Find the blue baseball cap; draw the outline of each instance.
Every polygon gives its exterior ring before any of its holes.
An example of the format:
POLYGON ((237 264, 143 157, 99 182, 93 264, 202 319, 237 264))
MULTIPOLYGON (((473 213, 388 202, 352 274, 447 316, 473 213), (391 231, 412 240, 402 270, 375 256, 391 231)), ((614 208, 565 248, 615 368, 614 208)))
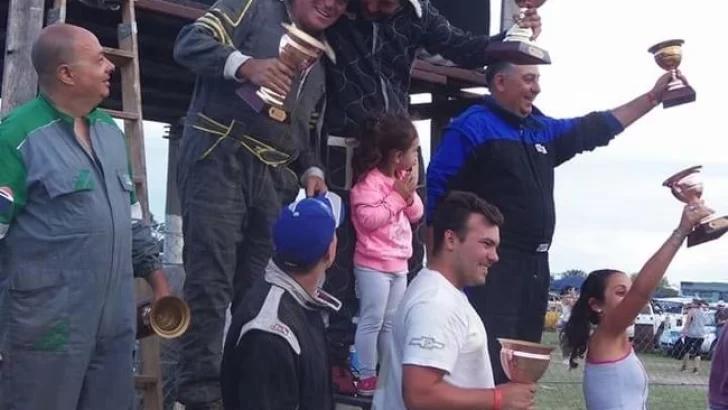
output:
POLYGON ((333 239, 337 229, 343 221, 344 213, 341 197, 334 193, 328 192, 318 196, 301 198, 283 208, 281 213, 273 228, 273 240, 275 248, 275 261, 284 267, 296 269, 302 269, 313 266, 324 257, 333 239))

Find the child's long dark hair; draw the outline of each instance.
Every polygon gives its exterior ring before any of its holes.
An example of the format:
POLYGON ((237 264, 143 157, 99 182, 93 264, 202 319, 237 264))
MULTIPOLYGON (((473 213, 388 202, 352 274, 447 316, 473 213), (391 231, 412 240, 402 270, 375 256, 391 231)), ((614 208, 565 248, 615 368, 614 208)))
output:
POLYGON ((361 133, 358 138, 359 144, 352 164, 357 179, 361 177, 387 160, 393 151, 407 151, 417 137, 417 132, 411 120, 407 115, 396 113, 382 113, 370 117, 363 125, 361 133))
POLYGON ((576 358, 583 358, 586 351, 591 333, 592 325, 598 325, 600 318, 599 314, 593 310, 589 303, 591 299, 604 303, 606 283, 610 276, 619 271, 612 269, 604 269, 591 272, 581 286, 580 294, 578 299, 572 308, 569 319, 561 332, 561 336, 570 350, 570 356, 569 360, 570 370, 577 367, 576 358))

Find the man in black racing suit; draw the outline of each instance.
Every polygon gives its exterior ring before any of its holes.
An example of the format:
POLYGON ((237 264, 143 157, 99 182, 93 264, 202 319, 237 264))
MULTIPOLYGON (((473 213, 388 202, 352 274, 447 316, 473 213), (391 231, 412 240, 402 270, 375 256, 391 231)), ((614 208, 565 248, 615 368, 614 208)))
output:
POLYGON ((318 288, 334 259, 337 245, 336 230, 342 218, 341 199, 332 192, 323 196, 305 198, 285 207, 273 228, 273 236, 276 252, 266 269, 265 276, 256 282, 245 295, 235 312, 226 339, 222 363, 221 380, 223 403, 226 410, 334 410, 332 382, 330 375, 324 319, 326 309, 339 310, 340 302, 318 288))

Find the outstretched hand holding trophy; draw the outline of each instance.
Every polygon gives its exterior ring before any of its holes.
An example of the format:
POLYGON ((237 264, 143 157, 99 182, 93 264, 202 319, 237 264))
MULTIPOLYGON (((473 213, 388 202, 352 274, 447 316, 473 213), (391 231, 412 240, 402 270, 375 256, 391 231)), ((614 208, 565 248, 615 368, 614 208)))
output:
POLYGON ((514 17, 515 23, 506 33, 504 40, 490 43, 486 49, 487 55, 495 61, 505 61, 519 65, 528 65, 551 64, 551 60, 548 52, 536 45, 534 41, 541 31, 541 26, 540 17, 536 10, 544 4, 547 0, 512 0, 519 8, 519 13, 514 17))
MULTIPOLYGON (((663 182, 663 186, 670 188, 673 195, 682 202, 692 205, 696 205, 700 203, 703 192, 703 184, 698 175, 702 169, 702 165, 697 165, 683 170, 675 174, 663 182)), ((728 216, 719 216, 709 215, 688 235, 687 242, 687 246, 690 247, 717 239, 728 231, 728 216)))
POLYGON ((661 42, 649 48, 648 52, 654 55, 654 58, 659 67, 671 73, 672 75, 672 80, 669 84, 667 89, 663 95, 661 100, 664 108, 668 108, 679 105, 696 101, 696 92, 679 74, 677 70, 682 61, 682 46, 685 41, 678 39, 661 42))

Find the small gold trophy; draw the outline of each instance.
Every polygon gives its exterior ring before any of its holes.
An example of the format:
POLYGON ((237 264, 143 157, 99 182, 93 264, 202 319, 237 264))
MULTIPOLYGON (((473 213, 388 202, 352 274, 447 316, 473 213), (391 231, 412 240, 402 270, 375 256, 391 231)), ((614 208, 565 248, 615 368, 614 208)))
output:
MULTIPOLYGON (((673 175, 663 182, 663 186, 670 188, 673 195, 679 200, 684 203, 689 204, 697 203, 702 196, 704 187, 702 182, 699 178, 699 174, 702 169, 702 165, 697 165, 683 170, 673 175)), ((728 229, 728 216, 721 216, 717 217, 710 215, 703 220, 688 236, 687 241, 687 246, 690 247, 717 239, 723 235, 728 229)))
POLYGON ((672 73, 672 80, 669 84, 667 90, 664 94, 662 100, 663 108, 668 108, 679 105, 696 101, 696 92, 690 85, 686 84, 676 75, 676 71, 681 63, 682 57, 682 47, 684 40, 678 39, 674 39, 661 42, 649 48, 648 52, 654 55, 654 58, 659 67, 672 73))
POLYGON ((190 324, 191 316, 189 308, 185 301, 175 296, 166 296, 152 304, 151 301, 144 301, 137 305, 137 339, 142 339, 155 334, 165 339, 169 339, 178 337, 185 333, 190 324))
POLYGON ((530 65, 551 64, 550 56, 548 52, 535 44, 531 39, 534 34, 533 29, 520 27, 518 23, 525 16, 526 6, 529 2, 533 8, 538 8, 542 6, 546 0, 513 0, 520 9, 519 15, 516 18, 516 23, 507 31, 503 41, 495 41, 489 44, 486 48, 487 55, 494 61, 504 61, 519 65, 530 65))
MULTIPOLYGON (((281 23, 286 31, 282 38, 279 53, 279 60, 292 69, 297 76, 306 70, 314 64, 326 50, 325 44, 294 26, 286 23, 281 23)), ((284 104, 287 96, 279 94, 265 87, 261 87, 256 90, 250 83, 238 89, 238 94, 257 112, 264 112, 274 120, 284 123, 289 121, 289 113, 284 104)))

